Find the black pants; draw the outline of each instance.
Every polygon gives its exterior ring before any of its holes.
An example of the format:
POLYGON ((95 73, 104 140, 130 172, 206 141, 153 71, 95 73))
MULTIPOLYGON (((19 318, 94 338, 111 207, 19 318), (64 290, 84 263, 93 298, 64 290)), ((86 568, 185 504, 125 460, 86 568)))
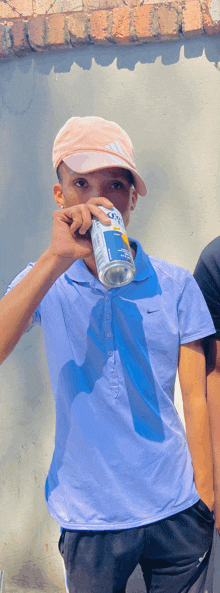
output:
POLYGON ((63 529, 59 542, 59 549, 65 564, 69 593, 125 593, 126 582, 139 562, 141 566, 148 593, 205 593, 205 582, 213 535, 214 520, 213 515, 203 501, 199 501, 191 507, 168 518, 140 527, 129 529, 113 531, 75 531, 63 529))

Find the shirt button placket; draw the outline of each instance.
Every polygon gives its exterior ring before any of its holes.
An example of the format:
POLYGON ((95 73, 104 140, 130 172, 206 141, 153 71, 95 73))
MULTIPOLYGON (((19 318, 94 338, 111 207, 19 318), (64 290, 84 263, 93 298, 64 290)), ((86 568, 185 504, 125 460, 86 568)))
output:
POLYGON ((107 295, 105 306, 105 334, 107 342, 108 363, 109 375, 109 380, 113 396, 114 397, 118 397, 118 384, 117 375, 115 367, 114 352, 114 345, 112 327, 112 314, 110 297, 107 295))

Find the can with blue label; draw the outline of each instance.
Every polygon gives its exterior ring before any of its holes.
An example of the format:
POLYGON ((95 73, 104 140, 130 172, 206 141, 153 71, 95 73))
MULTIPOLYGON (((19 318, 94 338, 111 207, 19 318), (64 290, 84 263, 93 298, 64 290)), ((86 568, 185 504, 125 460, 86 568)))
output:
POLYGON ((97 217, 93 217, 92 225, 90 230, 98 275, 100 282, 109 287, 119 287, 130 283, 134 278, 136 271, 132 254, 121 213, 115 207, 108 209, 102 206, 98 207, 105 212, 111 221, 111 225, 107 226, 100 221, 97 217))

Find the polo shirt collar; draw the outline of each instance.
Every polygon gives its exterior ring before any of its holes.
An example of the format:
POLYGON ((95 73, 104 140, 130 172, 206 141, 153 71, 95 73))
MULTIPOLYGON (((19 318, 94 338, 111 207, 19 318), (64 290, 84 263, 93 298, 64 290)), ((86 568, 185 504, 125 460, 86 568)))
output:
MULTIPOLYGON (((129 239, 130 246, 133 242, 137 248, 135 260, 136 271, 136 275, 133 281, 134 282, 142 281, 153 275, 154 271, 150 262, 149 257, 143 250, 139 242, 130 238, 129 239)), ((65 273, 65 277, 72 281, 82 284, 88 284, 94 286, 97 282, 97 280, 89 270, 83 260, 79 258, 65 273)))

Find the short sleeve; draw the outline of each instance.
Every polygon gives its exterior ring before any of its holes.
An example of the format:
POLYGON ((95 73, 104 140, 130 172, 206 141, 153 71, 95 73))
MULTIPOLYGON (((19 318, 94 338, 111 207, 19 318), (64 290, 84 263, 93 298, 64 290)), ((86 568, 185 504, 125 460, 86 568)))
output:
POLYGON ((202 292, 210 312, 216 331, 216 339, 220 340, 220 237, 218 237, 208 245, 201 254, 196 266, 194 273, 194 277, 202 292))
POLYGON ((178 314, 180 338, 180 344, 183 344, 206 337, 215 333, 215 328, 203 295, 197 283, 191 274, 187 272, 185 283, 178 305, 178 314))
MULTIPOLYGON (((8 286, 5 295, 17 285, 26 275, 32 268, 35 264, 32 262, 30 262, 25 269, 20 272, 11 282, 8 286)), ((31 331, 30 330, 33 326, 37 324, 41 324, 40 306, 33 312, 32 317, 32 322, 27 331, 31 331)))

